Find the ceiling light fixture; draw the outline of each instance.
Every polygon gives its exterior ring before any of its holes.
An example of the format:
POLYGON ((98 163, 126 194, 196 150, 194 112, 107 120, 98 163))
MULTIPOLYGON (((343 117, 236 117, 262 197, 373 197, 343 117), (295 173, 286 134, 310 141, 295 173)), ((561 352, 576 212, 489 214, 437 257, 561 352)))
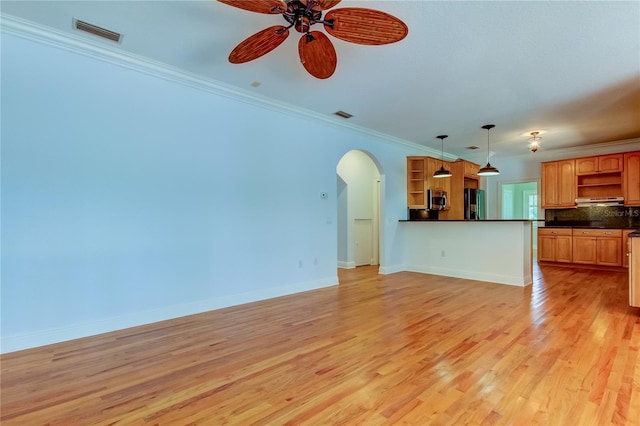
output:
POLYGON ((451 172, 444 167, 443 147, 443 143, 444 139, 448 137, 448 135, 440 135, 436 137, 441 140, 441 159, 442 163, 441 168, 434 173, 433 177, 436 178, 441 178, 450 177, 452 176, 451 172))
POLYGON ((487 130, 487 164, 478 171, 477 175, 482 176, 491 176, 499 174, 499 170, 491 165, 489 161, 489 157, 490 153, 489 148, 489 136, 490 130, 496 126, 492 124, 488 124, 481 127, 487 130))
POLYGON ((540 132, 536 131, 530 133, 531 137, 527 140, 529 141, 529 145, 528 145, 530 150, 535 153, 539 148, 541 145, 541 137, 538 136, 540 132))

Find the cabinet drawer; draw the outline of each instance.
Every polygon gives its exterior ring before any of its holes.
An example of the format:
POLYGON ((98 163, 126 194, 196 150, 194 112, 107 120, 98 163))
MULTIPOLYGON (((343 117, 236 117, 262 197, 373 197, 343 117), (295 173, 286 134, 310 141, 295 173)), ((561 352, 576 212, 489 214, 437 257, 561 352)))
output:
POLYGON ((573 229, 572 236, 582 236, 603 237, 622 237, 622 229, 573 229))
POLYGON ((572 234, 572 229, 568 228, 538 228, 538 233, 539 235, 548 236, 571 236, 572 234))

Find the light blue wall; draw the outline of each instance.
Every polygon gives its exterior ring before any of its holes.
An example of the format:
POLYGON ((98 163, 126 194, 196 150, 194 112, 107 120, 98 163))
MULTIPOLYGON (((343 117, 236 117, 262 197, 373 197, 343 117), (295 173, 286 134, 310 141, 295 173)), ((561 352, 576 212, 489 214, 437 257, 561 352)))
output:
POLYGON ((389 271, 402 264, 397 220, 405 218, 405 156, 423 154, 372 135, 308 117, 258 105, 236 97, 222 96, 87 56, 4 33, 2 37, 2 210, 1 324, 3 352, 72 338, 190 313, 337 283, 337 221, 336 164, 351 149, 364 149, 377 158, 386 173, 381 262, 389 271), (330 193, 326 201, 318 196, 322 191, 330 193))

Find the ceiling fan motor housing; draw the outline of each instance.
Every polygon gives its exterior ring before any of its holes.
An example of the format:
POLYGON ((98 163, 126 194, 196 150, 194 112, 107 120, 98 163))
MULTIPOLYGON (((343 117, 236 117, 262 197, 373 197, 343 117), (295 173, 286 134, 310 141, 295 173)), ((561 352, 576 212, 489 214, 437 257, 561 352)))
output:
POLYGON ((287 11, 283 15, 286 21, 294 25, 294 28, 300 33, 307 33, 312 25, 321 21, 323 12, 314 10, 297 0, 294 0, 287 3, 287 11))

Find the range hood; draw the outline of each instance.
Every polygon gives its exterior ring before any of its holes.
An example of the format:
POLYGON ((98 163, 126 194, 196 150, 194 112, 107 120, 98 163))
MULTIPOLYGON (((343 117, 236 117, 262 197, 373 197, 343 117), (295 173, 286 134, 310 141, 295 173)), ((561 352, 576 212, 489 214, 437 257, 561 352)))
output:
POLYGON ((591 198, 576 198, 575 200, 577 207, 602 206, 624 206, 624 197, 593 197, 591 198))

